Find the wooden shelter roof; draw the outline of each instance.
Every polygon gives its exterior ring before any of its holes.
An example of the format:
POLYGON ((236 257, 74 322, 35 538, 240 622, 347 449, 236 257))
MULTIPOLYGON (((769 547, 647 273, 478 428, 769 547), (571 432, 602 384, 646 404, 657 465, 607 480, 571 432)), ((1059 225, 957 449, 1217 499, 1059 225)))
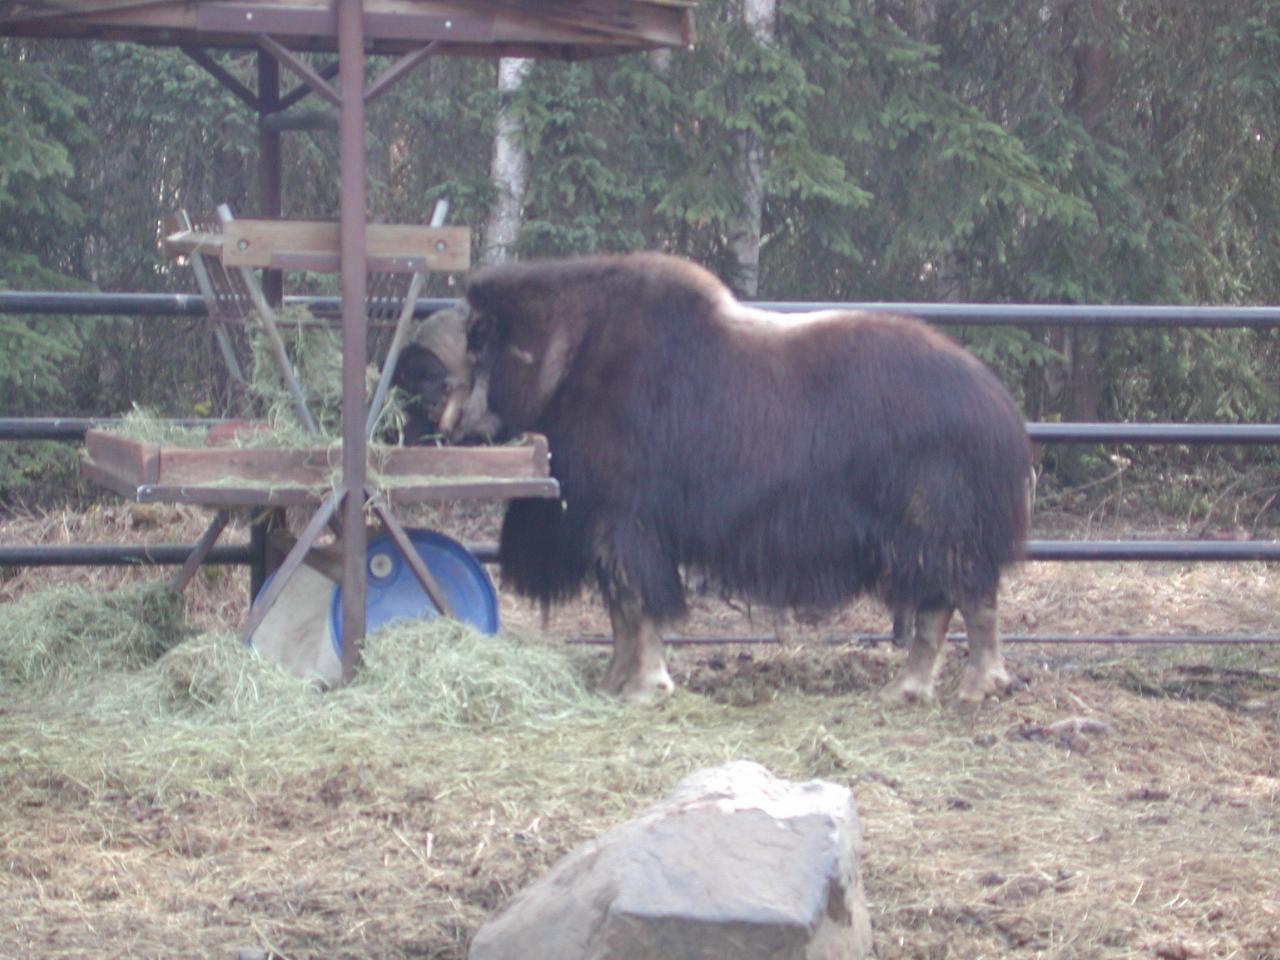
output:
MULTIPOLYGON (((404 54, 434 40, 436 53, 479 56, 518 56, 575 59, 663 47, 687 45, 693 42, 692 3, 685 0, 474 0, 447 2, 432 0, 364 0, 366 52, 376 54, 404 54)), ((149 44, 253 49, 264 33, 294 51, 336 51, 337 19, 332 0, 0 0, 0 35, 128 41, 149 44)))

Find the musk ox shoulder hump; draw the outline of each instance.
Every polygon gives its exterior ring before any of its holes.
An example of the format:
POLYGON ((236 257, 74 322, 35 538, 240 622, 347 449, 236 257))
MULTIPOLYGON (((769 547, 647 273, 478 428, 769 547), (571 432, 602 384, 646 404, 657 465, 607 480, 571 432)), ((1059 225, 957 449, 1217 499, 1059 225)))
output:
POLYGON ((472 274, 467 283, 467 298, 474 307, 482 311, 498 313, 543 297, 560 297, 571 291, 591 291, 594 296, 614 296, 624 298, 624 302, 634 302, 636 298, 669 297, 703 302, 710 310, 726 298, 733 302, 732 294, 717 277, 697 264, 671 255, 647 251, 634 253, 585 256, 505 264, 480 270, 472 274))

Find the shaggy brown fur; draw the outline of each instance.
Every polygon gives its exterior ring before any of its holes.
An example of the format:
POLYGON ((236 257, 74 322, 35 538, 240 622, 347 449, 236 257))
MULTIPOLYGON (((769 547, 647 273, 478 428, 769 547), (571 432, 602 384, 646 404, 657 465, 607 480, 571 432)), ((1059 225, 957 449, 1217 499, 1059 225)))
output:
POLYGON ((475 276, 468 293, 492 367, 488 405, 508 429, 547 433, 564 503, 529 501, 513 503, 503 533, 503 573, 521 592, 550 601, 572 595, 599 559, 604 585, 624 581, 640 594, 645 610, 661 622, 684 615, 678 564, 701 568, 732 592, 776 605, 827 606, 866 590, 919 607, 975 603, 993 594, 1001 566, 1017 559, 1026 528, 1027 439, 1020 414, 997 379, 951 341, 915 320, 874 314, 833 314, 809 321, 749 322, 725 313, 723 287, 694 265, 660 256, 632 256, 502 268, 475 276))
POLYGON ((743 308, 713 276, 691 263, 656 253, 508 265, 477 273, 468 285, 470 392, 506 430, 546 433, 563 496, 560 501, 515 500, 507 511, 500 544, 504 580, 523 594, 548 602, 567 599, 594 577, 613 612, 629 606, 650 625, 671 622, 686 613, 682 571, 697 570, 732 594, 776 606, 828 607, 865 591, 923 612, 984 607, 994 602, 1002 567, 1018 559, 1027 527, 1026 483, 1031 459, 1023 420, 1004 387, 981 363, 947 338, 912 318, 855 312, 778 315, 743 308))

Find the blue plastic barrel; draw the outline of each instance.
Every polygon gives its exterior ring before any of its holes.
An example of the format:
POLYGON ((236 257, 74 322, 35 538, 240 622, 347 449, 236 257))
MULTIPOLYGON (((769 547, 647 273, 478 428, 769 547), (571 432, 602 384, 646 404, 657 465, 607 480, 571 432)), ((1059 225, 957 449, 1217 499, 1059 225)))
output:
MULTIPOLYGON (((407 535, 428 570, 434 577, 451 607, 454 618, 486 634, 496 634, 499 624, 497 596, 487 572, 468 550, 455 540, 432 530, 406 530, 407 535)), ((366 558, 366 632, 371 633, 397 619, 436 618, 439 612, 388 535, 382 534, 369 541, 366 558)), ((341 583, 333 591, 330 616, 330 627, 335 649, 341 657, 343 611, 341 583)))

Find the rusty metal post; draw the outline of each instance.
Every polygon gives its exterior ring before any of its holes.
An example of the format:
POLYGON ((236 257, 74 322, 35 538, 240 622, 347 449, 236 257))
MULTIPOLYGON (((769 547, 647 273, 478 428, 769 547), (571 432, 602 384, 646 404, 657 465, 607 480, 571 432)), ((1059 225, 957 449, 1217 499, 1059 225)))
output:
POLYGON ((347 493, 343 509, 343 611, 342 682, 350 681, 358 664, 365 633, 366 582, 365 577, 367 538, 363 517, 366 464, 364 381, 367 358, 366 271, 366 173, 364 101, 364 37, 362 0, 337 0, 340 95, 340 226, 343 368, 343 485, 347 493))

